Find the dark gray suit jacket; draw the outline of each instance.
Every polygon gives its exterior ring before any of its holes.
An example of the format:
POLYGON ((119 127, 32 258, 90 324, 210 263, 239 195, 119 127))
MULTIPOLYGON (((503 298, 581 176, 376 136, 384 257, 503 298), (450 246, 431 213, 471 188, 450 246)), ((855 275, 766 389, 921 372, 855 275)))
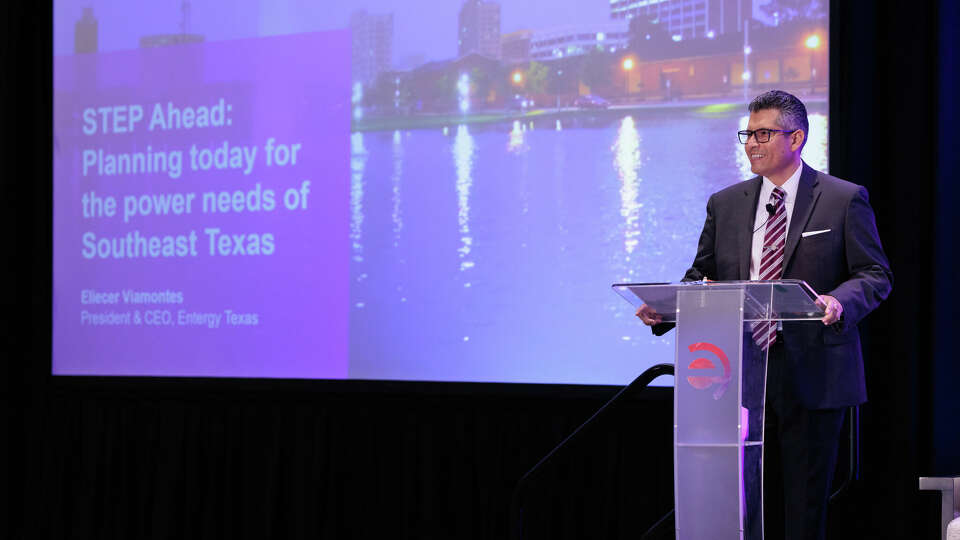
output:
MULTIPOLYGON (((787 360, 786 375, 792 381, 804 406, 811 409, 844 407, 867 401, 858 323, 890 294, 893 276, 879 238, 866 188, 814 170, 804 163, 786 241, 783 279, 803 279, 818 293, 834 296, 843 305, 843 318, 836 324, 826 328, 820 321, 783 323, 783 332, 787 360), (802 238, 801 232, 825 230, 830 231, 802 238)), ((708 201, 706 219, 693 265, 685 274, 684 280, 748 280, 754 224, 762 179, 758 176, 715 193, 708 201)), ((669 329, 666 325, 656 325, 653 332, 660 334, 669 329)))

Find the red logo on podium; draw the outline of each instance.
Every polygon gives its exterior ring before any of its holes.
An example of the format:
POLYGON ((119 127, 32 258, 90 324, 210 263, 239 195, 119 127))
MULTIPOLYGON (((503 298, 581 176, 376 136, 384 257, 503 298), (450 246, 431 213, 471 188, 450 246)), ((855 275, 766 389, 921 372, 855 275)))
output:
MULTIPOLYGON (((709 351, 719 359, 723 367, 723 375, 719 376, 695 375, 687 376, 688 383, 694 388, 698 390, 704 390, 716 384, 719 385, 712 395, 715 400, 719 400, 724 394, 730 382, 732 372, 729 360, 723 350, 713 344, 705 342, 698 342, 688 346, 689 352, 704 351, 709 351)), ((715 362, 703 357, 698 357, 689 364, 688 369, 695 370, 701 370, 716 369, 715 362)))

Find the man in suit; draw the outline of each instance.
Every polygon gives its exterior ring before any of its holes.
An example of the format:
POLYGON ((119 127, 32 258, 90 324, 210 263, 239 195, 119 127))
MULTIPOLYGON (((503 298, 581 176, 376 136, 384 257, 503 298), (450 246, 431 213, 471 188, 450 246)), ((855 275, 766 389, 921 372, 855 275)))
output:
MULTIPOLYGON (((858 323, 891 293, 892 274, 881 244, 865 188, 812 169, 800 159, 808 132, 807 109, 797 97, 775 89, 759 96, 750 103, 747 129, 738 133, 755 177, 711 195, 696 257, 684 280, 802 279, 819 293, 818 303, 826 312, 821 322, 787 322, 754 331, 753 340, 769 351, 764 452, 765 531, 768 538, 824 539, 827 506, 845 409, 867 401, 858 323)), ((649 306, 641 306, 636 315, 658 335, 670 329, 649 306)))

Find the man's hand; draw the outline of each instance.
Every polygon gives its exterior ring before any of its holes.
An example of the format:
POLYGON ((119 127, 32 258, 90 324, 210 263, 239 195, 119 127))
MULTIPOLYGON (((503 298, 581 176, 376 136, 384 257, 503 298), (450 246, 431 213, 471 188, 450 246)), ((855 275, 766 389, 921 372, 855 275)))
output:
POLYGON ((837 299, 828 295, 820 295, 816 301, 816 304, 825 311, 825 315, 822 320, 824 325, 829 325, 833 324, 839 320, 843 313, 843 307, 837 299))
POLYGON ((652 308, 646 304, 644 304, 636 311, 636 315, 646 326, 651 326, 662 322, 662 316, 659 314, 652 308))

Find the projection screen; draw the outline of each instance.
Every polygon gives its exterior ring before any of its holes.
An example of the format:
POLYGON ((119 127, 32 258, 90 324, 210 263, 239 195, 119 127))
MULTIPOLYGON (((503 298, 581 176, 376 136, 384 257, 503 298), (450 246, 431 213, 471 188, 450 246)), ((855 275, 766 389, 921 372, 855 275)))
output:
POLYGON ((53 374, 97 375, 625 384, 652 364, 673 361, 673 336, 654 337, 610 287, 615 282, 677 281, 692 261, 710 193, 753 175, 735 133, 747 124, 746 102, 773 87, 797 94, 808 106, 811 128, 803 159, 815 168, 827 170, 828 27, 826 2, 719 0, 357 0, 338 2, 276 0, 127 2, 64 0, 54 3, 53 374))

